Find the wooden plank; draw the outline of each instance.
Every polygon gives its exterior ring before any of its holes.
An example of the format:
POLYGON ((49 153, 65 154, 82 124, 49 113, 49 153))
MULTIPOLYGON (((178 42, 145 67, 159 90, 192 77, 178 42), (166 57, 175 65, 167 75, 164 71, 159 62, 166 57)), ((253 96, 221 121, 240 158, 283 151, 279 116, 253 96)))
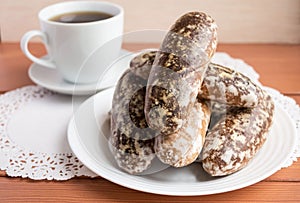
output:
MULTIPOLYGON (((237 58, 241 58, 254 67, 261 77, 261 82, 266 85, 285 93, 294 94, 300 93, 300 85, 299 81, 300 77, 300 70, 297 65, 300 64, 300 45, 246 45, 244 44, 240 45, 222 44, 218 46, 218 51, 224 51, 237 58)), ((2 43, 0 47, 0 92, 8 91, 25 85, 32 84, 27 75, 27 71, 31 62, 24 55, 21 51, 18 43, 2 43)), ((158 47, 158 44, 128 44, 123 47, 133 51, 140 50, 144 48, 153 48, 158 47)), ((39 43, 31 43, 31 49, 37 56, 41 56, 45 54, 43 46, 39 43)))
POLYGON ((251 65, 260 75, 260 80, 264 85, 272 87, 282 92, 287 93, 300 93, 300 70, 299 66, 300 62, 300 46, 284 45, 258 45, 252 44, 244 45, 234 45, 227 44, 218 46, 218 51, 223 51, 229 53, 232 57, 243 59, 247 63, 251 65))
POLYGON ((0 170, 0 177, 2 177, 6 176, 6 172, 4 170, 0 170))
POLYGON ((294 99, 299 106, 300 104, 300 94, 295 95, 297 94, 285 94, 285 95, 290 97, 294 99))
MULTIPOLYGON (((20 48, 18 43, 2 43, 0 46, 0 94, 26 85, 34 84, 29 78, 27 72, 29 67, 32 62, 28 59, 26 57, 22 52, 20 48)), ((30 43, 30 50, 32 50, 33 54, 37 56, 41 56, 45 54, 45 51, 43 47, 40 43, 30 43)))
POLYGON ((300 162, 298 157, 298 161, 293 163, 292 165, 287 168, 284 168, 280 170, 271 176, 264 180, 265 181, 275 181, 292 182, 300 182, 300 162))
POLYGON ((235 191, 214 195, 187 197, 177 197, 157 195, 139 192, 134 190, 128 189, 102 179, 74 179, 62 182, 52 181, 37 181, 15 178, 8 178, 0 177, 0 197, 2 201, 17 202, 37 201, 41 202, 50 201, 57 201, 64 202, 68 201, 89 202, 99 201, 104 203, 107 202, 196 202, 232 202, 236 201, 241 202, 263 202, 267 201, 274 202, 282 202, 286 201, 291 202, 296 202, 300 200, 300 182, 261 182, 251 186, 235 191))

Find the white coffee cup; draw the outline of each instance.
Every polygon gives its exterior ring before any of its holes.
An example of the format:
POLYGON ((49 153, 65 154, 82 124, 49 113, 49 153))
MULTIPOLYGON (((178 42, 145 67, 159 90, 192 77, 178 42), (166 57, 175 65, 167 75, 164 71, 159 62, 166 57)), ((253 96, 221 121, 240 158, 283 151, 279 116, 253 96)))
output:
POLYGON ((112 3, 107 2, 85 1, 70 1, 51 5, 41 10, 38 15, 40 23, 41 31, 37 30, 33 30, 25 33, 21 40, 21 49, 30 60, 46 68, 56 68, 65 80, 74 83, 89 83, 96 82, 109 64, 119 55, 121 49, 123 28, 124 14, 122 7, 112 3), (103 12, 112 15, 112 17, 102 20, 90 22, 78 23, 73 23, 57 22, 50 20, 53 17, 72 12, 103 12), (31 54, 28 48, 28 44, 31 38, 36 36, 40 37, 45 45, 46 49, 48 53, 49 59, 42 58, 38 58, 31 54), (96 52, 99 53, 96 60, 91 63, 87 63, 90 55, 96 52))

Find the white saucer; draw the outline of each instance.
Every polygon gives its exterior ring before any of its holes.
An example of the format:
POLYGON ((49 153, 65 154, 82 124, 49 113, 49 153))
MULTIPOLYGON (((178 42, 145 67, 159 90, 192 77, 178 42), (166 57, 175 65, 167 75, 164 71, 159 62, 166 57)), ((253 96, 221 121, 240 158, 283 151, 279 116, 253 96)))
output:
POLYGON ((43 87, 56 92, 64 94, 75 95, 90 95, 107 88, 115 85, 121 75, 129 66, 130 61, 134 55, 130 52, 122 49, 118 58, 115 63, 112 64, 109 69, 105 72, 105 76, 101 82, 88 84, 76 84, 70 83, 64 80, 60 74, 56 69, 47 68, 35 63, 30 66, 28 73, 31 80, 35 83, 43 87))

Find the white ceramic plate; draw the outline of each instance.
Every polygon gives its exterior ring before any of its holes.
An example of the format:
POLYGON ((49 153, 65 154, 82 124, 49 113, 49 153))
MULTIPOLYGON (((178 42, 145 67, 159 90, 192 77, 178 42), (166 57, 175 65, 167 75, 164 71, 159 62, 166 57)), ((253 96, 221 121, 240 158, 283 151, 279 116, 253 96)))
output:
POLYGON ((166 169, 153 174, 136 176, 127 174, 118 168, 109 149, 106 136, 110 135, 108 116, 111 105, 114 89, 110 88, 99 93, 86 100, 79 108, 69 123, 68 132, 68 140, 72 150, 75 154, 87 167, 100 176, 110 181, 129 188, 146 192, 158 194, 183 196, 212 194, 230 191, 245 187, 258 182, 268 177, 280 169, 282 165, 291 155, 295 147, 296 139, 296 134, 295 127, 286 112, 276 105, 274 124, 267 141, 261 150, 247 167, 231 175, 219 178, 212 178, 202 170, 200 163, 194 163, 191 165, 183 168, 177 169, 169 167, 166 169))
MULTIPOLYGON (((118 80, 118 79, 128 66, 130 61, 133 56, 131 53, 125 50, 121 50, 120 55, 117 60, 116 58, 117 63, 112 63, 112 65, 108 68, 102 81, 98 83, 84 84, 75 84, 65 81, 60 74, 56 69, 47 68, 35 63, 30 66, 28 74, 31 80, 35 83, 50 90, 60 93, 64 94, 75 95, 89 95, 94 94, 98 91, 114 86, 118 80)), ((45 55, 44 58, 48 58, 45 55)))

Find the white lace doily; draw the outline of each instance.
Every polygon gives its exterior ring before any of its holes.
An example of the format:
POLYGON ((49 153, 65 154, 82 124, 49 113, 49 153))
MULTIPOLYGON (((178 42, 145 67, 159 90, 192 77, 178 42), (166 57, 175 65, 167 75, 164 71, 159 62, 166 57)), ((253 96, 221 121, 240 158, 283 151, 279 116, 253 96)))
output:
MULTIPOLYGON (((38 86, 28 86, 4 94, 0 96, 0 169, 5 171, 10 176, 28 177, 32 179, 64 180, 69 179, 75 176, 82 176, 95 177, 96 175, 84 166, 72 153, 68 145, 67 138, 67 126, 70 118, 75 109, 72 103, 72 97, 63 95, 57 94, 38 86)), ((299 141, 294 153, 282 167, 289 167, 300 155, 300 108, 294 100, 281 94, 277 91, 270 88, 266 88, 273 97, 275 102, 283 108, 290 116, 296 125, 299 141)), ((245 74, 254 81, 258 82, 259 75, 255 72, 253 68, 240 59, 234 59, 225 53, 216 53, 213 58, 213 62, 225 65, 245 74)), ((78 103, 82 102, 84 98, 78 98, 78 103)))
POLYGON ((96 175, 86 168, 72 153, 67 141, 67 126, 73 111, 72 97, 63 95, 57 94, 38 86, 28 86, 7 93, 0 96, 0 169, 6 171, 7 175, 12 176, 28 177, 32 179, 64 180, 69 179, 75 176, 86 176, 95 177, 96 175))
POLYGON ((272 88, 266 87, 265 86, 265 90, 267 90, 270 94, 274 100, 274 102, 278 105, 279 105, 288 113, 291 118, 295 123, 296 131, 298 139, 296 147, 293 154, 281 167, 284 168, 289 166, 292 165, 293 161, 297 161, 297 158, 300 157, 300 108, 299 106, 294 99, 291 98, 283 95, 278 91, 272 88))

